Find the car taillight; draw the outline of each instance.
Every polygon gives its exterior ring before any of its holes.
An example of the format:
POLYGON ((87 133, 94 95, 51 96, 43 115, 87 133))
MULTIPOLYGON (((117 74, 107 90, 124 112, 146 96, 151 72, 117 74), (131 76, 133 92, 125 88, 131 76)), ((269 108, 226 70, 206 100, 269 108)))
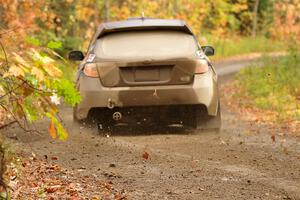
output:
POLYGON ((97 65, 94 63, 87 63, 89 64, 85 64, 84 69, 83 71, 86 76, 93 77, 99 77, 99 75, 97 69, 97 65))
POLYGON ((209 69, 208 62, 204 59, 200 59, 197 61, 197 65, 195 70, 195 74, 202 74, 208 71, 209 69))

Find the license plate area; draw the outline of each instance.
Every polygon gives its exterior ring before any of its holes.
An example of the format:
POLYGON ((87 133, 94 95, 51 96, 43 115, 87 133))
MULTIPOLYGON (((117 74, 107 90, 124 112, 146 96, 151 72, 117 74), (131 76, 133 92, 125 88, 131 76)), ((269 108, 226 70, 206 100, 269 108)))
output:
POLYGON ((134 77, 135 82, 153 81, 160 81, 160 69, 156 67, 156 68, 141 67, 139 68, 135 68, 134 77))
POLYGON ((146 85, 151 84, 155 84, 166 83, 170 81, 171 77, 172 67, 174 66, 170 65, 165 65, 167 66, 144 66, 124 67, 120 67, 121 74, 123 81, 127 84, 131 85, 146 84, 146 85))

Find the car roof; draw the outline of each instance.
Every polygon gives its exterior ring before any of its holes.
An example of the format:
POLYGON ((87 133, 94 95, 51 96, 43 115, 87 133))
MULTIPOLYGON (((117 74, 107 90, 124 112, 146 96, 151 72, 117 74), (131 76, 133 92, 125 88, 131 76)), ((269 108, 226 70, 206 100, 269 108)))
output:
POLYGON ((194 35, 191 29, 185 22, 181 20, 169 19, 164 19, 142 18, 130 18, 130 19, 122 21, 108 22, 100 24, 94 36, 93 41, 107 34, 115 32, 131 31, 140 30, 173 30, 180 31, 184 32, 188 34, 194 35))

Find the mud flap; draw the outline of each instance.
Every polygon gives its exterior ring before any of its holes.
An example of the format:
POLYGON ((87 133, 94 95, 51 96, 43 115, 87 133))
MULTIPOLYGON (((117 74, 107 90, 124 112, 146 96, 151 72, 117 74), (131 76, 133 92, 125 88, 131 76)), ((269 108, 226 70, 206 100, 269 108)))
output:
POLYGON ((218 132, 221 130, 221 110, 219 102, 218 104, 218 108, 217 115, 215 116, 210 116, 207 114, 207 110, 202 107, 199 107, 195 108, 192 118, 189 119, 189 124, 193 129, 200 130, 208 130, 218 132))
POLYGON ((216 116, 210 116, 206 114, 208 113, 203 114, 201 113, 197 113, 197 129, 213 130, 217 132, 219 132, 221 129, 222 122, 221 121, 221 110, 220 103, 218 103, 218 107, 217 114, 216 116))

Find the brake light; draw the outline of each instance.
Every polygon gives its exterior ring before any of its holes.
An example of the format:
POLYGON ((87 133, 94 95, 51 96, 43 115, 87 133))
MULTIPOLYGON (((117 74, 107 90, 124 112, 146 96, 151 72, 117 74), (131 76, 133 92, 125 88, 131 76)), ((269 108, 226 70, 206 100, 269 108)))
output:
POLYGON ((195 70, 195 74, 202 74, 208 71, 209 69, 208 62, 204 59, 200 59, 197 61, 197 65, 195 70))
POLYGON ((97 65, 94 63, 89 63, 84 66, 84 71, 83 71, 86 76, 92 77, 96 78, 94 77, 99 77, 99 75, 97 69, 97 65))

